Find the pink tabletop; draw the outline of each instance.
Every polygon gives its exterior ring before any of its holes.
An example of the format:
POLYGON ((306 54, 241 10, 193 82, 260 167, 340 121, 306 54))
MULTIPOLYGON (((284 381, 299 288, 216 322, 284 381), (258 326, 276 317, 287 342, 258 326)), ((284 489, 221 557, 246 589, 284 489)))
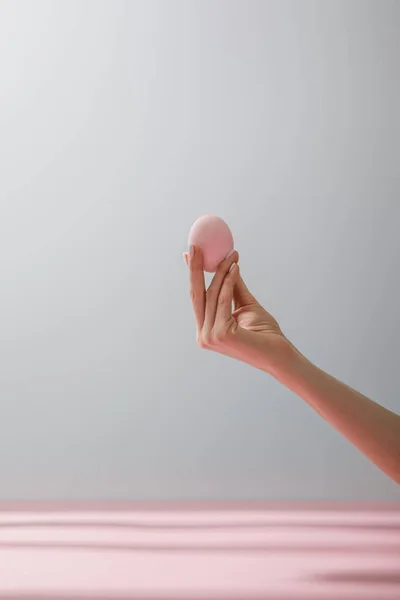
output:
POLYGON ((380 600, 400 598, 400 505, 394 505, 207 505, 158 506, 136 505, 99 505, 0 505, 0 599, 95 599, 230 599, 347 599, 380 600))

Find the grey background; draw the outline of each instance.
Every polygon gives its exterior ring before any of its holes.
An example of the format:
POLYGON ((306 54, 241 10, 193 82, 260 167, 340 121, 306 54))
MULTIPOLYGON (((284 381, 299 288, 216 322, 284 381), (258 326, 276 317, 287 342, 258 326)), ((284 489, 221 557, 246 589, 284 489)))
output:
POLYGON ((261 372, 197 348, 182 256, 191 224, 202 213, 216 213, 230 222, 241 257, 242 271, 250 287, 304 354, 323 368, 392 409, 399 411, 399 190, 400 122, 399 117, 400 1, 210 1, 0 0, 0 499, 400 499, 399 488, 298 399, 261 372))

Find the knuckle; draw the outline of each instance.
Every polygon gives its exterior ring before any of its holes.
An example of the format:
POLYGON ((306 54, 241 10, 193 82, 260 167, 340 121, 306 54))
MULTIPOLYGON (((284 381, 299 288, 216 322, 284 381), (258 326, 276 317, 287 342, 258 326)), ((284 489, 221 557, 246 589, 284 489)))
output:
POLYGON ((216 328, 213 332, 213 343, 217 345, 223 343, 226 339, 226 334, 225 330, 220 328, 216 328))
POLYGON ((224 306, 228 304, 230 299, 229 300, 229 296, 226 294, 221 293, 218 300, 219 306, 224 306))
POLYGON ((203 335, 202 334, 198 334, 196 339, 197 343, 197 344, 200 348, 205 349, 207 348, 207 345, 203 335))
POLYGON ((204 332, 202 336, 202 338, 203 344, 205 348, 208 348, 212 346, 212 337, 209 332, 204 332))

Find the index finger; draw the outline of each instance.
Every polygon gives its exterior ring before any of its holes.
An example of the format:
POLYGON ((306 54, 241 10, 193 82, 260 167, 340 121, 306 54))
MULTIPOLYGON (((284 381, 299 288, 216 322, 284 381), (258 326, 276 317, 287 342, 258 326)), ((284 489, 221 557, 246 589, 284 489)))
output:
POLYGON ((192 246, 191 251, 188 257, 188 263, 190 278, 190 296, 196 320, 198 331, 202 329, 204 322, 205 314, 206 292, 203 265, 203 256, 201 248, 197 246, 192 246))

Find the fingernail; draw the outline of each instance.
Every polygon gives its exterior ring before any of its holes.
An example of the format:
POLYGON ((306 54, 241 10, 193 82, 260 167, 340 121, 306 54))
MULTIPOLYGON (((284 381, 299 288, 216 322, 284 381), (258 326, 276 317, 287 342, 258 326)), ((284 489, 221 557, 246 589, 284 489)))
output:
POLYGON ((235 251, 235 249, 232 249, 227 255, 225 260, 229 259, 234 253, 235 251))
POLYGON ((229 272, 234 271, 232 270, 236 267, 236 263, 232 263, 232 265, 230 267, 229 272))
POLYGON ((194 256, 195 250, 194 245, 191 245, 190 248, 190 257, 192 258, 194 256))

